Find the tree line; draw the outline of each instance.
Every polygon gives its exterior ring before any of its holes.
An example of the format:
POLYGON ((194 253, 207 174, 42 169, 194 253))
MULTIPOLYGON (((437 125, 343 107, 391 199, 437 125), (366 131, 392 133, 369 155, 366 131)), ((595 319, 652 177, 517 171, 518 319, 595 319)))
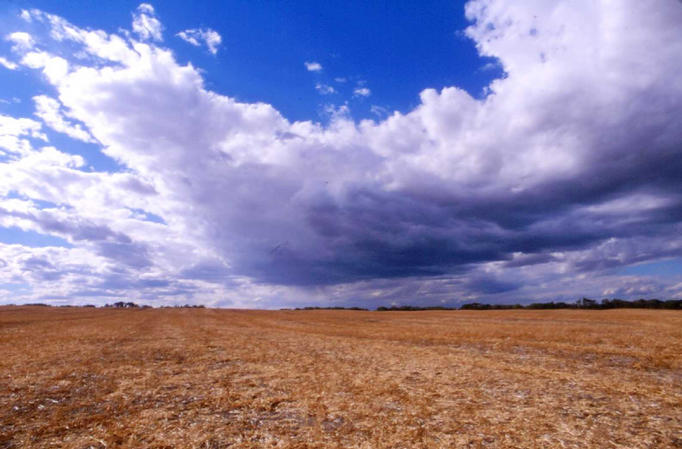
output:
POLYGON ((537 302, 524 305, 520 304, 502 304, 468 303, 464 304, 459 307, 442 307, 438 306, 432 307, 404 306, 380 307, 376 309, 379 311, 400 311, 455 310, 497 310, 520 309, 593 309, 599 310, 620 308, 643 309, 657 309, 682 310, 682 300, 678 299, 665 300, 653 299, 641 299, 630 301, 615 298, 611 299, 605 298, 600 301, 587 298, 582 298, 574 303, 560 302, 537 302))

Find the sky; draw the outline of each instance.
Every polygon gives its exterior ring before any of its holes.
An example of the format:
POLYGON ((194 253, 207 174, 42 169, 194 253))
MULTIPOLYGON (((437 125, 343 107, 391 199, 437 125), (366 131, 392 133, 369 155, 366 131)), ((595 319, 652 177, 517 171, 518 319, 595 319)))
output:
POLYGON ((16 1, 0 6, 0 303, 103 304, 123 300, 152 305, 197 304, 220 307, 269 308, 312 306, 459 305, 466 302, 511 303, 575 300, 579 298, 682 298, 682 50, 682 3, 676 1, 595 0, 506 2, 501 0, 336 2, 289 1, 167 2, 16 1))

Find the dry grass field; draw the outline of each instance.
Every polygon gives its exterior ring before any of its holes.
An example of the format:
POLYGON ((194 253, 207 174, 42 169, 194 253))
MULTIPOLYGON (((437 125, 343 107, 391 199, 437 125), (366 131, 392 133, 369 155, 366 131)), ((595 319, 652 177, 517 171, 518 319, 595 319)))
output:
POLYGON ((129 310, 74 308, 0 307, 0 448, 338 448, 682 448, 682 313, 673 311, 622 310, 365 312, 355 311, 239 311, 200 309, 163 309, 129 310))

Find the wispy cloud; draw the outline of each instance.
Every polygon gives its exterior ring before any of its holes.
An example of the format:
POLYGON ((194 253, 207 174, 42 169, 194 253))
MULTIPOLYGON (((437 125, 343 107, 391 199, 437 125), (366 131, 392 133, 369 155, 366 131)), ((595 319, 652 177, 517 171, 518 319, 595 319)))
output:
POLYGON ((72 138, 86 142, 93 143, 95 142, 91 135, 78 124, 74 124, 65 119, 60 105, 58 101, 45 95, 40 95, 33 97, 36 107, 35 115, 42 119, 48 127, 65 134, 72 138))
POLYGON ((200 29, 188 29, 180 32, 176 35, 190 44, 198 47, 204 44, 212 55, 217 54, 218 48, 222 41, 222 38, 219 33, 209 28, 202 28, 200 29))
POLYGON ((9 70, 15 70, 19 67, 18 66, 17 64, 5 58, 0 56, 0 64, 4 67, 9 70))
POLYGON ((315 85, 315 89, 322 95, 327 95, 336 93, 336 91, 334 87, 327 84, 321 83, 316 83, 315 85))
POLYGON ((371 91, 369 88, 365 87, 356 87, 353 92, 354 96, 359 97, 367 97, 371 95, 371 91))
POLYGON ((383 118, 387 116, 389 112, 387 108, 380 106, 376 105, 372 105, 370 108, 371 113, 380 118, 383 118))

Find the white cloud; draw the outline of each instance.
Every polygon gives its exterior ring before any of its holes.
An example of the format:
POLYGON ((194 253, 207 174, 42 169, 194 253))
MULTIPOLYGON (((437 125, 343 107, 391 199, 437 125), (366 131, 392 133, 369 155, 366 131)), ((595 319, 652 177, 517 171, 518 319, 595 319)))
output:
POLYGON ((133 15, 133 20, 132 27, 133 31, 139 35, 141 39, 146 40, 163 41, 162 33, 163 27, 160 21, 156 18, 154 9, 151 4, 143 3, 138 6, 136 11, 133 15))
POLYGON ((388 109, 384 107, 376 105, 372 105, 369 110, 375 115, 380 118, 382 118, 386 117, 389 113, 388 109))
POLYGON ((205 44, 210 53, 214 55, 217 54, 218 48, 222 41, 220 34, 209 28, 203 29, 189 29, 179 32, 177 36, 194 46, 200 46, 205 44))
POLYGON ((25 54, 20 62, 27 67, 36 69, 40 68, 51 83, 56 83, 65 78, 69 70, 69 63, 63 58, 58 56, 54 56, 46 52, 38 51, 25 54))
POLYGON ((354 92, 354 96, 356 96, 367 97, 371 95, 371 92, 369 88, 365 87, 356 87, 353 92, 354 92))
POLYGON ((322 95, 327 95, 336 93, 336 91, 333 86, 328 85, 323 83, 316 83, 315 85, 315 89, 322 95))
MULTIPOLYGON (((613 274, 612 267, 682 254, 682 230, 674 214, 680 204, 679 187, 682 93, 682 10, 672 2, 653 9, 636 2, 624 6, 585 0, 576 4, 488 2, 470 2, 466 10, 474 25, 467 31, 482 53, 499 60, 507 75, 491 84, 487 98, 477 99, 457 87, 423 90, 417 108, 376 121, 353 122, 346 105, 333 109, 329 126, 307 121, 291 122, 266 103, 242 103, 206 89, 200 72, 190 65, 179 65, 170 51, 151 43, 132 42, 104 32, 84 30, 55 18, 45 19, 54 39, 68 39, 96 62, 40 51, 26 52, 21 64, 43 71, 68 116, 102 144, 102 151, 125 168, 121 173, 85 172, 86 160, 51 147, 33 148, 42 125, 30 119, 5 118, 0 123, 0 141, 11 159, 0 164, 0 223, 64 239, 71 247, 28 248, 20 245, 0 245, 0 257, 7 265, 0 275, 29 283, 34 288, 18 298, 92 298, 96 295, 125 295, 134 300, 147 298, 218 303, 223 297, 234 306, 280 306, 304 299, 341 302, 373 297, 387 302, 402 298, 514 298, 547 299, 603 292, 666 292, 681 280, 661 281, 613 274)), ((62 119, 58 102, 45 114, 53 124, 62 119)), ((154 11, 144 6, 136 14, 152 15, 154 11)))
POLYGON ((141 3, 138 7, 137 9, 138 13, 142 13, 152 15, 156 14, 155 13, 155 11, 152 5, 148 3, 141 3))
POLYGON ((0 114, 0 155, 14 158, 20 155, 28 154, 33 150, 30 139, 48 140, 42 131, 40 122, 25 118, 15 118, 0 114))
POLYGON ((65 134, 75 139, 91 143, 95 142, 88 132, 82 128, 81 124, 74 124, 65 119, 58 101, 45 95, 41 95, 33 97, 36 107, 35 115, 42 119, 48 127, 65 134))
POLYGON ((6 40, 7 40, 13 43, 12 50, 16 52, 23 52, 32 48, 35 43, 31 35, 26 32, 14 32, 6 36, 6 40))
MULTIPOLYGON (((129 43, 123 37, 113 34, 108 34, 100 30, 86 30, 74 26, 63 18, 34 9, 31 12, 31 17, 44 24, 49 25, 49 34, 51 38, 58 42, 65 41, 71 41, 82 46, 84 51, 90 55, 100 59, 100 62, 117 63, 131 63, 138 59, 137 54, 131 51, 129 43)), ((133 47, 141 48, 143 44, 134 42, 133 47)), ((46 52, 34 51, 39 55, 47 55, 46 52)))
POLYGON ((322 71, 323 68, 321 64, 317 62, 304 62, 304 64, 306 68, 306 70, 313 72, 318 72, 322 71))
POLYGON ((19 66, 15 63, 6 59, 6 58, 0 56, 0 65, 4 66, 7 69, 12 70, 16 70, 19 66))
POLYGON ((333 126, 340 128, 338 129, 349 128, 352 120, 350 109, 347 104, 340 105, 332 104, 327 104, 323 106, 323 111, 326 116, 328 116, 333 126))

